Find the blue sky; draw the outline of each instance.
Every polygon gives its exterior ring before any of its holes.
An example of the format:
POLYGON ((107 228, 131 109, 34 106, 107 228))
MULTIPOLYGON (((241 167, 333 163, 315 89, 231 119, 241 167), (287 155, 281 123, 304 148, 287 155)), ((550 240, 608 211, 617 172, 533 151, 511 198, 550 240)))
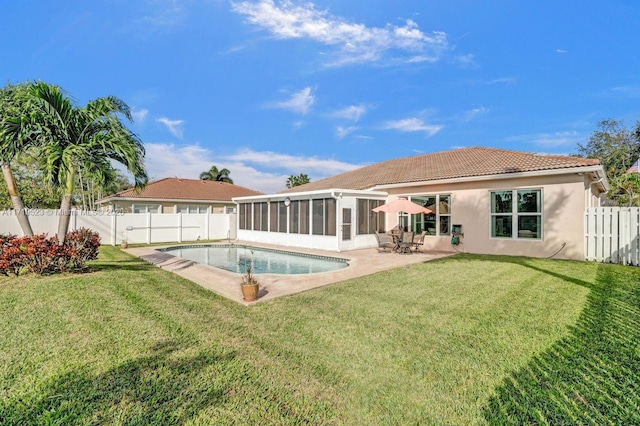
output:
POLYGON ((165 0, 54 0, 50 1, 11 1, 3 6, 1 58, 4 81, 42 80, 62 86, 81 104, 99 96, 116 95, 128 103, 134 111, 135 123, 130 126, 143 140, 147 150, 147 166, 152 178, 171 176, 194 178, 213 164, 229 168, 235 183, 266 192, 280 191, 288 174, 306 173, 314 180, 365 165, 393 158, 471 146, 487 146, 535 152, 569 154, 595 130, 597 121, 608 118, 623 119, 629 126, 640 118, 640 32, 637 28, 640 6, 636 0, 532 1, 498 0, 384 1, 318 0, 314 2, 255 0, 240 1, 206 0, 169 1, 165 0))

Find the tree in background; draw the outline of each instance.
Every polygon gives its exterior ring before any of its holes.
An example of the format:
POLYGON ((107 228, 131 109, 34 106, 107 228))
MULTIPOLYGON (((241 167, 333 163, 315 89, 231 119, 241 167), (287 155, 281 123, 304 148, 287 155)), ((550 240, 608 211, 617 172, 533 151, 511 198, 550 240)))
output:
POLYGON ((37 149, 45 162, 45 177, 55 188, 60 188, 63 195, 60 205, 61 211, 58 228, 58 243, 63 244, 68 230, 73 196, 79 170, 85 170, 100 183, 106 183, 110 177, 111 160, 122 163, 134 177, 135 188, 141 188, 147 183, 148 179, 144 163, 144 147, 139 138, 124 125, 121 119, 132 120, 129 107, 121 100, 112 96, 100 98, 89 102, 85 107, 77 107, 60 87, 42 82, 36 82, 28 86, 30 109, 31 113, 27 116, 22 115, 16 124, 20 132, 35 136, 37 149))
MULTIPOLYGON (((62 194, 59 189, 48 184, 45 178, 45 165, 43 159, 39 157, 31 150, 15 159, 12 163, 11 169, 25 208, 30 209, 59 209, 62 194)), ((72 199, 73 203, 84 210, 98 210, 96 201, 108 195, 113 194, 131 187, 132 185, 124 174, 118 170, 111 167, 107 173, 109 178, 103 183, 89 174, 83 168, 79 170, 72 199)), ((0 210, 9 209, 13 207, 5 182, 0 180, 0 210)))
POLYGON ((610 180, 611 186, 608 198, 615 199, 619 206, 636 207, 640 207, 640 173, 636 172, 632 172, 628 173, 622 174, 610 180))
POLYGON ((230 177, 230 171, 225 168, 219 170, 215 165, 211 165, 213 166, 207 171, 203 172, 199 175, 200 180, 206 180, 226 182, 232 184, 233 184, 233 180, 230 177))
POLYGON ((620 205, 637 205, 637 198, 640 193, 640 179, 635 178, 633 173, 626 172, 640 157, 640 122, 636 123, 635 129, 626 128, 623 122, 611 119, 598 122, 598 129, 591 136, 585 145, 579 144, 578 151, 580 156, 599 159, 605 169, 611 188, 607 197, 620 205))
POLYGON ((7 190, 18 221, 24 235, 32 237, 33 233, 29 219, 25 211, 23 201, 10 164, 30 147, 35 144, 35 135, 26 130, 21 128, 19 124, 22 120, 27 119, 30 113, 26 101, 27 85, 20 85, 16 86, 9 84, 0 89, 0 160, 7 190))
POLYGON ((287 178, 286 185, 288 189, 306 184, 310 182, 310 178, 305 174, 302 173, 298 175, 291 175, 287 178))
POLYGON ((129 188, 132 186, 128 178, 123 173, 118 170, 113 168, 110 164, 106 164, 105 170, 100 175, 96 175, 90 168, 84 167, 79 168, 75 186, 76 190, 73 197, 74 202, 84 210, 89 210, 93 211, 98 210, 98 206, 96 202, 108 195, 114 194, 121 191, 129 188))
MULTIPOLYGON (((24 207, 28 209, 57 209, 60 203, 61 195, 60 191, 52 187, 46 183, 43 170, 44 165, 41 158, 37 157, 32 150, 22 154, 13 161, 11 167, 17 187, 21 196, 24 207)), ((12 201, 8 193, 6 183, 0 181, 0 209, 9 209, 13 207, 12 201)))

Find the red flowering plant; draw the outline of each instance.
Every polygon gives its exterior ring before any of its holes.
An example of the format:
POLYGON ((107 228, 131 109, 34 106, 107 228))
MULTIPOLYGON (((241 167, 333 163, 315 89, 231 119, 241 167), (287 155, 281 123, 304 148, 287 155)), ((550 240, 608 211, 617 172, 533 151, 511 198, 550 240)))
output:
POLYGON ((96 232, 82 228, 68 234, 63 245, 59 245, 57 237, 47 238, 45 234, 32 236, 18 237, 11 235, 0 235, 0 274, 7 275, 18 275, 25 270, 39 275, 60 273, 67 271, 79 271, 84 269, 87 262, 97 258, 100 241, 99 236, 96 232))

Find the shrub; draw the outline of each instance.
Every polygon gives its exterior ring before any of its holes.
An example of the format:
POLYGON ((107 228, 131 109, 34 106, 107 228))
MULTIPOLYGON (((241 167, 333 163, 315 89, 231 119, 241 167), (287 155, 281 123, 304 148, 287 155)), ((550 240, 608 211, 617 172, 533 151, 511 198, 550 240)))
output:
POLYGON ((22 259, 23 253, 19 246, 16 242, 17 236, 9 234, 5 235, 0 235, 0 273, 6 276, 11 274, 18 275, 23 266, 22 263, 22 259))
POLYGON ((69 268, 75 270, 84 269, 86 262, 97 259, 98 254, 98 250, 100 246, 100 238, 98 233, 85 228, 81 228, 68 233, 65 242, 65 246, 67 254, 69 258, 68 262, 69 268))
POLYGON ((57 237, 48 238, 43 234, 33 236, 17 237, 13 235, 0 235, 0 274, 7 275, 18 275, 25 270, 40 275, 82 270, 86 267, 86 262, 97 258, 100 241, 99 236, 96 232, 82 228, 68 234, 63 245, 59 245, 57 237))

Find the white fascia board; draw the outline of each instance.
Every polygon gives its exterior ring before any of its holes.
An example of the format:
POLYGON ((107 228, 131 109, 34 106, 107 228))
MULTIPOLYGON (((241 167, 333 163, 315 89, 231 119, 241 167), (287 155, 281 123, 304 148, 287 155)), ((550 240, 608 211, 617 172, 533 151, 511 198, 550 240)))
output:
POLYGON ((607 193, 610 189, 610 184, 606 175, 606 174, 603 167, 602 170, 594 173, 596 181, 598 179, 602 179, 602 180, 601 184, 603 188, 603 192, 607 193))
POLYGON ((389 193, 382 191, 345 189, 335 188, 329 189, 287 193, 240 197, 235 197, 231 199, 236 203, 243 202, 262 200, 274 201, 283 200, 287 198, 294 199, 307 199, 317 195, 340 196, 362 196, 386 198, 389 193))
POLYGON ((187 203, 195 203, 218 204, 231 204, 234 202, 228 200, 224 201, 218 200, 185 199, 154 198, 146 198, 124 197, 109 197, 95 202, 98 204, 106 203, 108 202, 131 201, 136 203, 159 202, 187 203))
POLYGON ((608 183, 601 164, 596 166, 592 166, 556 169, 535 171, 519 172, 499 174, 467 177, 411 182, 392 184, 377 185, 371 188, 373 190, 380 190, 402 188, 416 186, 423 186, 447 184, 471 182, 477 181, 500 180, 529 177, 569 174, 587 173, 591 172, 599 176, 601 173, 604 177, 603 184, 605 181, 608 188, 608 183))

